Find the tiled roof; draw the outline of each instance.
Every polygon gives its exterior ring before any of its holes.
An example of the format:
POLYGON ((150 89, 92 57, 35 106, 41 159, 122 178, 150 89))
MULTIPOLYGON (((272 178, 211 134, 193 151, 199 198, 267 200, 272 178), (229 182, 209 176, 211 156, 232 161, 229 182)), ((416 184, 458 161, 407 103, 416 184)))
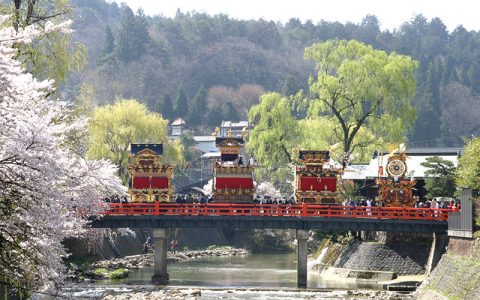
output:
POLYGON ((181 118, 177 118, 176 120, 171 123, 171 125, 175 126, 184 125, 186 124, 184 120, 181 118))

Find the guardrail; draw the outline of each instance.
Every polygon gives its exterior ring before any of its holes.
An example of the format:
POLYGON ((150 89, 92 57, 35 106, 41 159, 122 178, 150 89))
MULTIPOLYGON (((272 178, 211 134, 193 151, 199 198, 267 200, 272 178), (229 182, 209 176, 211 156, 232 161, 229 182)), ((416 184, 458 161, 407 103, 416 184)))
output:
POLYGON ((393 219, 419 220, 436 221, 448 221, 448 212, 455 212, 459 210, 445 209, 421 208, 393 207, 335 206, 309 204, 296 204, 292 205, 280 204, 233 204, 223 203, 191 204, 169 203, 154 202, 152 203, 130 203, 126 204, 114 203, 106 204, 101 215, 110 216, 133 215, 174 216, 249 216, 272 217, 324 217, 347 218, 393 219))

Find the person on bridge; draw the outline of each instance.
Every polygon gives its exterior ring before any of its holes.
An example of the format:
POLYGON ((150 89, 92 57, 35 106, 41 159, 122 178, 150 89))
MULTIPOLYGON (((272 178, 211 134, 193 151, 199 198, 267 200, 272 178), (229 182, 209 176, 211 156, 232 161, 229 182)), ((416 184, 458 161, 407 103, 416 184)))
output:
POLYGON ((250 157, 248 162, 249 166, 253 166, 255 165, 255 161, 253 153, 252 153, 250 157))

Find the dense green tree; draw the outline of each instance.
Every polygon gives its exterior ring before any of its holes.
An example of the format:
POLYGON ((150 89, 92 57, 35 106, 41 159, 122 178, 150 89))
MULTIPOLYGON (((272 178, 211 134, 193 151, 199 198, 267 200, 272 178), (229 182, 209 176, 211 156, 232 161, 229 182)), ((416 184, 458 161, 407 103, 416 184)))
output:
POLYGON ((465 151, 463 155, 459 160, 459 165, 457 171, 457 185, 460 187, 470 188, 476 190, 480 190, 480 136, 469 141, 468 142, 465 148, 465 151))
POLYGON ((200 155, 197 156, 198 149, 195 148, 196 142, 194 139, 193 135, 189 133, 182 133, 180 137, 180 141, 183 147, 184 151, 184 157, 186 162, 190 163, 194 162, 192 161, 200 158, 200 155))
POLYGON ((144 13, 140 8, 138 11, 136 16, 129 7, 125 7, 118 36, 118 41, 115 48, 117 57, 120 61, 127 63, 138 59, 146 52, 150 39, 148 32, 144 13))
POLYGON ((240 117, 237 110, 233 104, 232 102, 228 101, 223 105, 223 115, 225 120, 233 121, 236 122, 240 121, 240 117))
POLYGON ((187 120, 189 125, 192 126, 202 125, 205 120, 205 116, 207 112, 207 98, 208 92, 203 85, 202 85, 198 91, 193 99, 191 106, 189 110, 187 120))
POLYGON ((164 93, 162 97, 160 102, 158 102, 158 107, 157 112, 161 113, 164 118, 172 121, 173 117, 174 119, 174 115, 173 104, 170 96, 168 93, 164 93))
POLYGON ((375 133, 372 143, 381 136, 390 141, 397 141, 404 140, 407 132, 414 124, 415 110, 410 102, 415 93, 416 80, 415 75, 417 63, 409 57, 377 50, 356 41, 340 41, 336 40, 319 43, 305 49, 305 57, 314 61, 318 72, 316 77, 311 77, 309 81, 311 94, 315 98, 311 101, 309 112, 310 116, 332 115, 339 126, 333 133, 339 138, 344 155, 342 160, 344 166, 349 162, 350 156, 355 149, 364 145, 364 143, 355 143, 355 137, 361 128, 366 128, 375 133))
POLYGON ((425 195, 430 199, 436 197, 453 197, 456 191, 455 176, 456 169, 454 165, 450 160, 446 160, 437 156, 426 158, 426 161, 420 164, 427 169, 425 172, 425 188, 429 194, 425 195))
POLYGON ((299 89, 299 87, 294 76, 290 75, 289 75, 285 77, 285 78, 282 89, 282 94, 288 97, 297 93, 299 89))
POLYGON ((120 99, 113 105, 108 105, 97 108, 94 112, 89 125, 89 130, 90 134, 87 155, 88 157, 98 159, 110 159, 118 168, 118 172, 124 183, 128 180, 127 163, 130 143, 163 143, 165 147, 165 152, 164 156, 167 161, 173 163, 182 163, 183 159, 183 149, 179 141, 169 141, 167 138, 167 128, 168 122, 159 115, 148 111, 146 106, 133 99, 128 100, 120 99))
POLYGON ((184 90, 182 85, 179 85, 177 89, 176 103, 175 106, 175 118, 182 117, 180 118, 184 118, 188 115, 189 109, 189 102, 186 94, 184 90))
POLYGON ((107 25, 105 31, 105 37, 104 46, 102 51, 102 55, 104 59, 109 57, 113 52, 115 47, 115 40, 110 26, 107 25))
POLYGON ((223 114, 222 105, 217 103, 211 107, 210 111, 208 111, 207 116, 207 125, 216 127, 220 126, 222 121, 223 121, 223 114))

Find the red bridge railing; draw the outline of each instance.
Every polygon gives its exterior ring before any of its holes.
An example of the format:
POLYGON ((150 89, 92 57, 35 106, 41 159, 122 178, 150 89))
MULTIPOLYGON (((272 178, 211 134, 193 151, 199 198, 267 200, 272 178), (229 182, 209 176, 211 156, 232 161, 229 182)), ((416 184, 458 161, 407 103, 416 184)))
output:
POLYGON ((153 215, 157 216, 161 215, 182 216, 249 216, 272 217, 321 217, 354 218, 391 219, 423 220, 432 221, 447 221, 449 212, 458 211, 450 209, 414 208, 392 207, 332 206, 309 204, 298 204, 292 205, 278 204, 235 204, 219 203, 197 204, 163 203, 157 202, 152 203, 131 203, 127 204, 113 203, 107 204, 102 215, 112 216, 110 215, 153 215))

